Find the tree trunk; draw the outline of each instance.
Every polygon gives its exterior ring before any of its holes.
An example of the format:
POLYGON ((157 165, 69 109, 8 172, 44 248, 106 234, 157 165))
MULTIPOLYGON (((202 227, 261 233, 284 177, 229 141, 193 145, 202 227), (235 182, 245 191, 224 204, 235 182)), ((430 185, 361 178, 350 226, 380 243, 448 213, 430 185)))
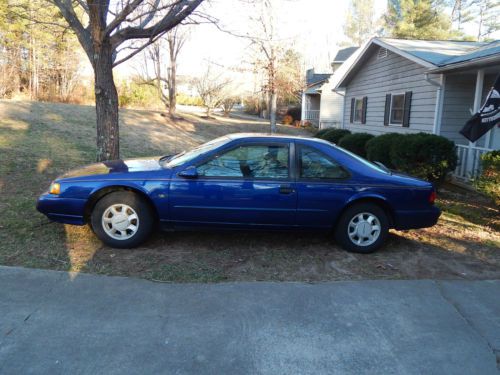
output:
POLYGON ((168 88, 169 94, 168 92, 169 98, 169 111, 171 116, 175 115, 176 109, 176 56, 174 52, 170 46, 170 67, 169 71, 170 75, 168 81, 169 83, 168 88))
POLYGON ((171 116, 175 115, 176 111, 176 74, 175 65, 171 67, 171 75, 169 85, 169 111, 171 116))
POLYGON ((276 133, 277 131, 276 119, 277 105, 277 94, 275 91, 271 93, 270 106, 270 123, 271 133, 276 133))
POLYGON ((95 78, 95 91, 96 109, 97 131, 97 161, 115 160, 119 158, 119 134, 118 111, 118 97, 116 87, 114 82, 112 69, 113 63, 111 46, 103 44, 98 52, 94 53, 94 61, 93 65, 95 78))

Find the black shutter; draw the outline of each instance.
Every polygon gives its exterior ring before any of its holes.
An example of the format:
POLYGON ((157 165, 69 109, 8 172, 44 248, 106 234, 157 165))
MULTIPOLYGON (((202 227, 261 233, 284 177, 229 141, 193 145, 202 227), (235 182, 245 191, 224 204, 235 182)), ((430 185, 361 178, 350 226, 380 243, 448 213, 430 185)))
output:
POLYGON ((411 106, 412 92, 408 91, 409 92, 405 92, 404 103, 403 123, 402 126, 405 127, 409 127, 410 123, 410 110, 411 106))
POLYGON ((350 123, 353 123, 354 115, 355 98, 351 98, 351 102, 350 119, 350 123))
POLYGON ((367 106, 367 98, 365 95, 362 100, 362 113, 361 122, 362 124, 366 124, 366 120, 367 106))
POLYGON ((391 94, 386 94, 385 106, 384 119, 384 125, 387 126, 389 125, 390 114, 391 98, 391 94))

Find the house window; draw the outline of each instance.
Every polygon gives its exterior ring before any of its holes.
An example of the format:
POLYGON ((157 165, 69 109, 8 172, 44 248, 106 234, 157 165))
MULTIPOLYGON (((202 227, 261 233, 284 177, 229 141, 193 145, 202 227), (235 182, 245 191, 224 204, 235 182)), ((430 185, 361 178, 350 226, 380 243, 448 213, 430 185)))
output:
POLYGON ((362 121, 363 105, 363 99, 359 98, 356 98, 355 100, 354 113, 354 122, 360 122, 362 121))
POLYGON ((405 127, 410 127, 410 115, 412 96, 412 91, 408 91, 401 94, 386 94, 385 106, 384 115, 384 126, 393 125, 397 125, 405 127))
POLYGON ((390 120, 390 124, 397 124, 399 125, 403 123, 404 113, 404 109, 405 95, 403 94, 393 94, 391 98, 390 120))

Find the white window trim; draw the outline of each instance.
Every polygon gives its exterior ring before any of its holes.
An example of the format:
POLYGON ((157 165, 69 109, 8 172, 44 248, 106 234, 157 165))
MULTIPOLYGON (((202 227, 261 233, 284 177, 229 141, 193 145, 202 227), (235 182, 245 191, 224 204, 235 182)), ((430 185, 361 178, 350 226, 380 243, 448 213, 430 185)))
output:
POLYGON ((358 124, 362 124, 362 113, 361 116, 358 121, 357 119, 356 121, 356 102, 359 100, 361 103, 362 109, 361 109, 363 112, 363 97, 360 98, 354 97, 354 101, 353 116, 353 123, 358 124))
POLYGON ((405 97, 405 93, 403 92, 398 92, 394 93, 390 93, 391 97, 389 115, 389 126, 394 126, 403 127, 404 119, 404 115, 405 115, 404 111, 405 107, 404 103, 405 97), (392 123, 392 115, 393 101, 393 97, 396 95, 402 95, 403 97, 403 119, 402 119, 401 123, 392 123))

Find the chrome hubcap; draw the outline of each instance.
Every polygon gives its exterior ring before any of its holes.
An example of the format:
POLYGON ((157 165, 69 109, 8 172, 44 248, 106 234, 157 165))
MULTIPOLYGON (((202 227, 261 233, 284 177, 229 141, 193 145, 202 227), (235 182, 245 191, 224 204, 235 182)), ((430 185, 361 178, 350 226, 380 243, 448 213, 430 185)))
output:
POLYGON ((359 246, 368 246, 372 244, 379 238, 381 231, 381 227, 379 219, 374 215, 370 213, 364 212, 358 214, 353 217, 349 223, 347 231, 350 239, 353 243, 359 246))
POLYGON ((125 240, 134 236, 139 228, 139 218, 135 211, 130 206, 123 204, 114 204, 106 209, 102 216, 102 226, 107 235, 116 240, 125 240))

